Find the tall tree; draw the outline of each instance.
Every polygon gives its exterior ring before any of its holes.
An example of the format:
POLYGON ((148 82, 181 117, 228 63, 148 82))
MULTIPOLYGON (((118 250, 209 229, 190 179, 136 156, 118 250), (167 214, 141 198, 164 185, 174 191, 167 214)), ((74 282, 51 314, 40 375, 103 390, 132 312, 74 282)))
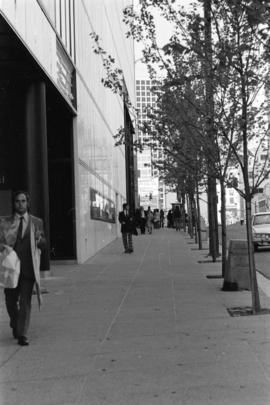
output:
POLYGON ((258 33, 259 27, 250 27, 248 1, 242 1, 228 0, 223 2, 215 1, 214 14, 215 23, 217 62, 217 79, 219 88, 225 90, 221 77, 226 83, 226 94, 224 108, 227 130, 223 134, 225 140, 230 146, 237 162, 242 172, 244 187, 241 193, 246 203, 246 219, 250 277, 252 296, 252 306, 254 312, 258 312, 260 308, 260 303, 257 282, 253 248, 251 218, 251 209, 252 199, 259 185, 269 173, 269 161, 261 164, 256 157, 260 145, 268 134, 268 127, 266 105, 263 90, 267 84, 269 68, 269 58, 262 48, 258 33), (250 149, 256 138, 259 138, 257 146, 254 153, 252 177, 249 176, 250 170, 250 149), (228 126, 233 132, 233 138, 228 139, 228 126))
MULTIPOLYGON (((260 306, 254 261, 251 228, 251 201, 258 187, 269 174, 269 162, 268 157, 262 164, 257 157, 264 138, 268 136, 266 104, 262 97, 263 87, 268 85, 269 55, 264 49, 270 43, 262 27, 266 19, 254 21, 254 9, 251 1, 227 0, 221 1, 215 0, 204 0, 196 2, 199 6, 204 5, 205 16, 200 7, 189 12, 176 9, 174 0, 144 0, 140 5, 139 14, 128 8, 123 15, 129 29, 128 35, 132 35, 136 40, 144 42, 143 57, 152 78, 157 78, 155 67, 166 72, 166 82, 174 94, 180 91, 181 97, 178 96, 179 105, 184 106, 183 99, 198 113, 198 121, 201 125, 200 132, 197 125, 193 127, 193 139, 201 139, 194 135, 200 133, 204 142, 202 149, 206 152, 204 161, 208 161, 208 176, 211 161, 213 178, 218 177, 223 186, 227 180, 242 195, 246 202, 246 219, 248 239, 249 262, 253 312, 259 312, 260 306), (156 39, 156 29, 153 13, 155 6, 161 13, 175 28, 167 47, 160 49, 156 39), (235 163, 241 169, 245 189, 240 189, 226 173, 226 168, 235 163), (196 77, 186 68, 192 59, 190 55, 203 67, 201 74, 196 77), (193 86, 196 81, 201 84, 204 79, 205 97, 205 104, 200 103, 200 92, 193 86), (257 138, 257 144, 252 162, 250 162, 250 146, 257 138), (190 93, 186 92, 188 80, 192 84, 190 93), (250 178, 250 163, 254 164, 250 178)), ((179 132, 190 131, 192 126, 187 117, 185 125, 183 115, 179 114, 180 119, 177 126, 179 132)), ((169 125, 172 121, 172 113, 166 117, 167 122, 163 129, 175 129, 176 125, 169 125)), ((176 151, 172 148, 167 148, 172 155, 176 151)), ((185 137, 180 137, 181 143, 185 137)))

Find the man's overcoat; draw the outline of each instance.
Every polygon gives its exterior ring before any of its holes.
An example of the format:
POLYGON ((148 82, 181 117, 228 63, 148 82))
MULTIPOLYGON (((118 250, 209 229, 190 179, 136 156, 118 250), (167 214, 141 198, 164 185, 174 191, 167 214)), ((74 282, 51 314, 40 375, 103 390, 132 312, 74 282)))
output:
MULTIPOLYGON (((40 274, 40 259, 41 251, 39 247, 45 247, 46 243, 44 232, 43 221, 39 218, 29 214, 30 237, 32 261, 33 265, 35 280, 35 285, 39 306, 41 303, 40 274), (37 244, 35 236, 37 232, 40 232, 41 238, 38 244, 37 244)), ((6 217, 0 217, 0 243, 7 245, 13 248, 16 243, 18 227, 14 216, 10 216, 6 217)))

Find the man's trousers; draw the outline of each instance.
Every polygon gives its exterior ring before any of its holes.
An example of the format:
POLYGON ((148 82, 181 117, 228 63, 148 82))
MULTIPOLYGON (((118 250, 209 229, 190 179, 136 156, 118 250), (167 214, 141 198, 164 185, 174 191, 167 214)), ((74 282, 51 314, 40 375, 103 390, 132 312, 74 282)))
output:
POLYGON ((27 337, 27 333, 29 328, 31 309, 32 291, 33 293, 34 280, 20 277, 19 282, 17 288, 12 289, 8 288, 4 289, 6 306, 10 319, 10 324, 11 328, 15 329, 18 336, 23 336, 27 337))
POLYGON ((122 238, 125 251, 126 252, 133 251, 132 234, 133 233, 127 232, 122 232, 122 238))

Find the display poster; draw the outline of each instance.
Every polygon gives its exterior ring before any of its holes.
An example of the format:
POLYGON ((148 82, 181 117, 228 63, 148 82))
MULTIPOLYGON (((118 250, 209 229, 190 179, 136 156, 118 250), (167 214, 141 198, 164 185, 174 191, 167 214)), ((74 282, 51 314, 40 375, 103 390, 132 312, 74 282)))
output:
POLYGON ((106 222, 115 223, 115 203, 111 200, 104 196, 96 190, 92 188, 90 188, 90 215, 91 219, 104 221, 106 222))

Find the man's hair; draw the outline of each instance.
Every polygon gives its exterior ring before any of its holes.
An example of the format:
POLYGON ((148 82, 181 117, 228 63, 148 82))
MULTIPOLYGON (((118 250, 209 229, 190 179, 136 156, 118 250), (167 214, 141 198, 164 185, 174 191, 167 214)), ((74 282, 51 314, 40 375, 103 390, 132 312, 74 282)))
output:
POLYGON ((125 210, 128 204, 126 203, 124 203, 123 206, 123 210, 125 210))
POLYGON ((15 202, 15 201, 18 196, 18 195, 23 194, 25 195, 27 202, 27 207, 29 211, 30 205, 30 196, 28 192, 24 190, 19 190, 15 191, 12 195, 12 199, 13 207, 14 210, 15 202))

